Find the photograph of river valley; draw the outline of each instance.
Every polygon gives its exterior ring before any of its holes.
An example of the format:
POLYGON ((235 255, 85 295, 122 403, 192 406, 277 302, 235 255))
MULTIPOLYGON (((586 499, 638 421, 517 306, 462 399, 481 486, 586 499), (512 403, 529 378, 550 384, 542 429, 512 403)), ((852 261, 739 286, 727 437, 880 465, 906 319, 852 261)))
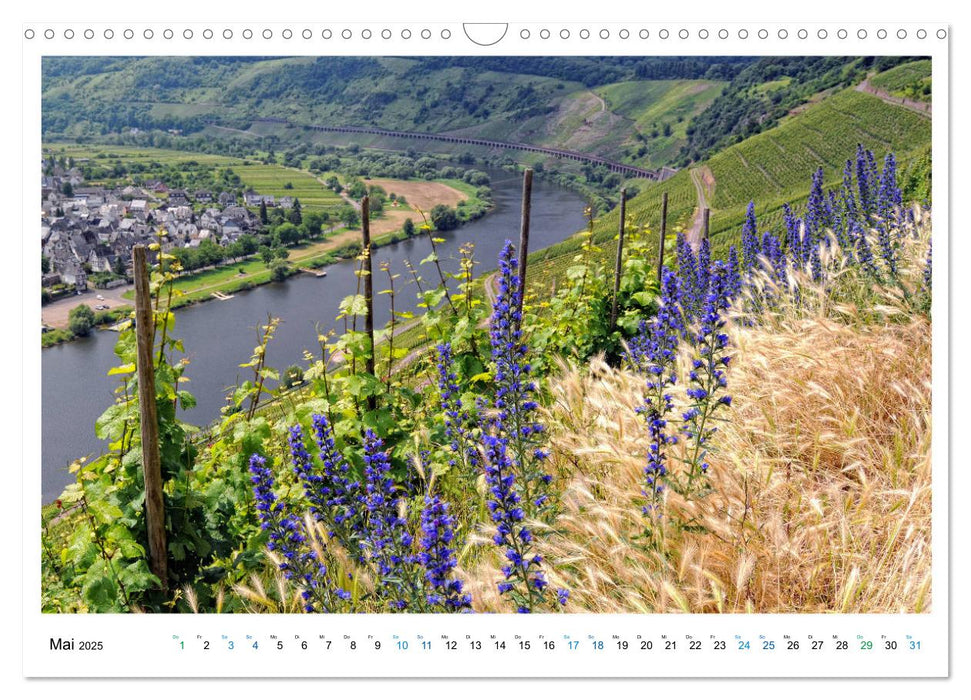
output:
POLYGON ((103 57, 46 57, 42 63, 41 184, 41 465, 23 465, 42 502, 41 609, 46 612, 269 613, 924 613, 931 610, 931 305, 932 295, 931 60, 919 56, 629 57, 103 57))

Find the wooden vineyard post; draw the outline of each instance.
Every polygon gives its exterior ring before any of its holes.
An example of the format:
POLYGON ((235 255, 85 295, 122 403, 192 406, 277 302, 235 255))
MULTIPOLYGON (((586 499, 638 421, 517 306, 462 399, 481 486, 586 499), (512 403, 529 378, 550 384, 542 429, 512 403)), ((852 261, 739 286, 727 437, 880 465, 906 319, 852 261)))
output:
POLYGON ((706 207, 703 213, 703 227, 702 236, 703 240, 709 240, 710 220, 710 209, 706 207))
MULTIPOLYGON (((372 258, 369 213, 369 198, 366 194, 361 201, 362 232, 364 253, 363 267, 364 281, 364 294, 366 307, 365 330, 369 344, 369 353, 366 363, 366 371, 373 376, 376 376, 375 362, 374 321, 372 258)), ((372 411, 376 410, 376 396, 370 395, 367 402, 368 410, 372 411)))
POLYGON ((148 540, 150 570, 160 581, 163 590, 167 590, 167 550, 163 493, 160 459, 159 437, 153 357, 155 327, 145 246, 136 244, 133 249, 133 256, 135 283, 137 358, 136 367, 137 371, 143 472, 144 478, 146 527, 148 540))
POLYGON ((659 239, 659 246, 657 270, 657 280, 659 291, 661 287, 662 277, 662 272, 664 261, 664 255, 666 232, 668 201, 668 192, 662 193, 662 202, 661 223, 659 239))
POLYGON ((618 313, 618 300, 622 270, 623 253, 625 233, 626 201, 627 192, 625 187, 620 190, 619 215, 620 219, 619 226, 619 234, 617 251, 615 264, 613 294, 610 322, 610 329, 614 330, 616 324, 618 313))
POLYGON ((531 210, 531 197, 533 170, 527 167, 524 171, 522 202, 522 215, 520 237, 518 253, 519 257, 518 269, 519 285, 518 289, 519 295, 519 312, 522 313, 525 291, 530 220, 531 210))

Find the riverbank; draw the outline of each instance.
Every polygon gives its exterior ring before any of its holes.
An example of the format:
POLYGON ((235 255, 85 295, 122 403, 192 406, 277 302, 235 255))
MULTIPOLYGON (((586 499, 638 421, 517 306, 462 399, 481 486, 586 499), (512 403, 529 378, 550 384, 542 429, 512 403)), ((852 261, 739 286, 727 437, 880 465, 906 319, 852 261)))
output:
MULTIPOLYGON (((307 366, 306 352, 319 353, 318 334, 339 329, 340 300, 357 292, 356 260, 337 261, 323 278, 301 273, 280 284, 266 284, 236 294, 229 302, 193 304, 177 311, 175 333, 184 343, 189 382, 185 387, 196 399, 196 406, 183 415, 185 422, 203 427, 219 417, 229 391, 246 378, 238 364, 248 361, 254 347, 255 329, 270 314, 282 320, 267 354, 268 365, 281 370, 293 364, 307 366)), ((73 342, 65 343, 42 351, 42 491, 40 502, 52 502, 73 479, 67 467, 80 456, 98 457, 107 447, 93 432, 97 419, 114 400, 119 378, 106 374, 118 364, 114 349, 118 336, 108 332, 97 332, 73 342)), ((457 272, 462 246, 475 244, 476 277, 494 267, 505 239, 517 236, 521 221, 521 176, 490 170, 492 206, 486 216, 446 233, 436 234, 438 256, 445 273, 457 272)), ((570 190, 534 180, 531 244, 538 252, 585 228, 584 201, 570 190)), ((432 253, 429 235, 418 235, 396 243, 383 245, 376 251, 374 269, 387 262, 396 278, 395 308, 403 325, 402 313, 420 314, 418 291, 408 266, 418 269, 424 287, 436 284, 439 278, 432 262, 421 264, 432 253)), ((387 274, 375 274, 375 328, 385 328, 390 316, 387 274)), ((396 337, 396 348, 420 344, 424 333, 417 327, 396 337)))

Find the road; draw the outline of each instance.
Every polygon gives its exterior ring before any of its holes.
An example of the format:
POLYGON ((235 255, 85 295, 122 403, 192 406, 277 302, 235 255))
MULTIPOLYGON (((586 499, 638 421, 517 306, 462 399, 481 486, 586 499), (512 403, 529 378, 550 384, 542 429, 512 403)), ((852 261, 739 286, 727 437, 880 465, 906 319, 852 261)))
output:
POLYGON ((687 240, 693 247, 697 248, 702 238, 704 223, 704 209, 709 206, 707 199, 714 193, 715 179, 709 167, 704 166, 690 170, 690 176, 696 190, 697 200, 697 206, 692 225, 685 233, 687 240))
POLYGON ((856 86, 856 90, 862 92, 878 97, 886 103, 906 108, 926 116, 930 117, 932 113, 932 105, 928 102, 922 102, 905 98, 894 96, 887 92, 872 86, 868 78, 856 86))

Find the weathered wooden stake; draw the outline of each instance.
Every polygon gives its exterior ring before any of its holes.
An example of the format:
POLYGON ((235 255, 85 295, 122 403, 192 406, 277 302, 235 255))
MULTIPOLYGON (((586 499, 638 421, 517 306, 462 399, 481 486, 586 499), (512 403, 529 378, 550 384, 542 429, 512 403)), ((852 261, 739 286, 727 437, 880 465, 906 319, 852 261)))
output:
POLYGON ((519 312, 522 313, 526 276, 529 234, 531 207, 531 197, 533 170, 527 167, 524 171, 522 202, 522 214, 520 238, 518 253, 519 257, 518 267, 519 287, 519 312))
POLYGON ((657 279, 659 290, 662 282, 662 272, 664 261, 664 256, 667 220, 668 198, 668 192, 662 193, 662 204, 661 223, 659 239, 659 248, 657 270, 657 279))
POLYGON ((703 212, 703 227, 702 236, 705 241, 709 238, 710 222, 710 209, 706 207, 703 212))
POLYGON ((625 235, 626 201, 627 192, 626 188, 622 188, 620 192, 619 213, 619 234, 617 252, 616 256, 613 295, 610 322, 610 328, 612 331, 615 327, 618 314, 618 301, 620 284, 622 272, 622 266, 624 242, 625 235))
MULTIPOLYGON (((364 294, 366 307, 365 330, 369 343, 369 353, 366 363, 366 372, 376 377, 375 360, 373 287, 371 240, 370 235, 369 206, 369 198, 366 194, 361 201, 362 236, 365 257, 363 263, 364 285, 364 294)), ((368 409, 373 412, 376 408, 376 396, 370 395, 367 402, 368 409)))
POLYGON ((144 477, 146 525, 149 549, 150 569, 160 581, 163 590, 167 590, 167 550, 162 480, 161 473, 159 439, 153 357, 155 327, 145 246, 136 244, 133 249, 136 311, 137 369, 143 473, 144 477))

